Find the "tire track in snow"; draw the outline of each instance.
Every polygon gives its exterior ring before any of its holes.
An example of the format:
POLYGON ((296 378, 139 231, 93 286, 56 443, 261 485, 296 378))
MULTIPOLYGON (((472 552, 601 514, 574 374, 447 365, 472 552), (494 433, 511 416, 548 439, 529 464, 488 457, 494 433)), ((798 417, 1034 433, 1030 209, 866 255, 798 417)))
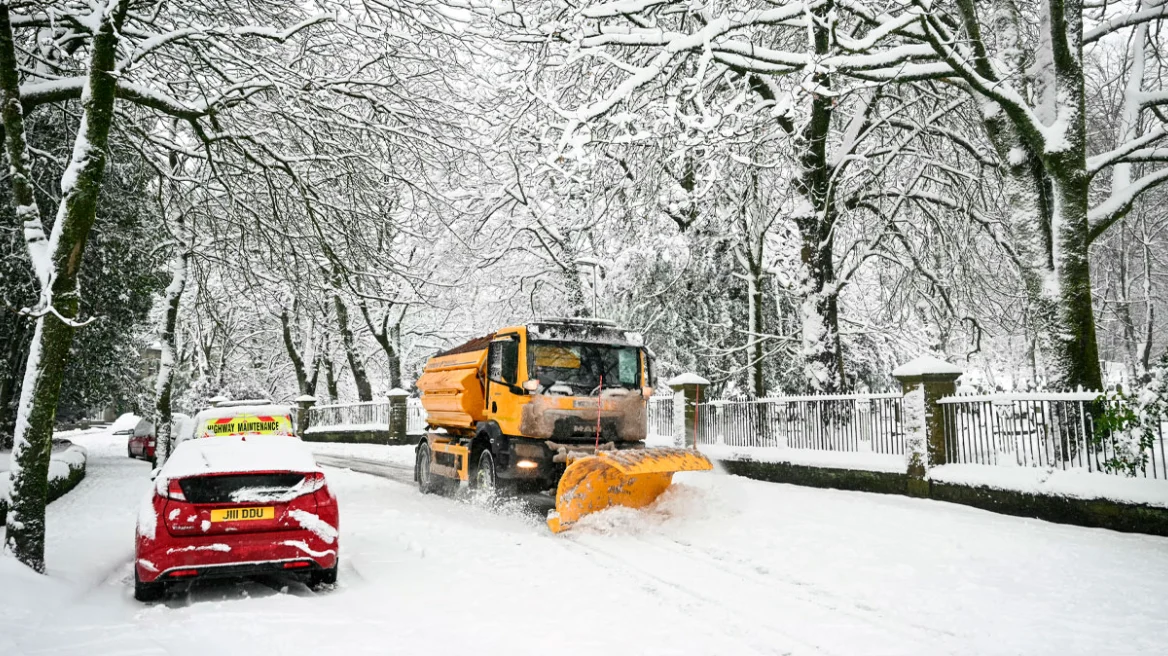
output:
MULTIPOLYGON (((843 653, 827 651, 814 643, 772 627, 765 622, 744 620, 742 616, 741 599, 729 604, 683 584, 673 578, 637 567, 628 559, 583 541, 583 536, 567 534, 556 537, 564 548, 574 552, 593 562, 604 561, 604 570, 610 572, 616 570, 631 580, 640 580, 643 587, 656 590, 663 586, 686 597, 700 608, 695 612, 683 606, 679 609, 688 616, 707 625, 712 629, 758 654, 779 654, 785 656, 810 652, 835 656, 847 656, 843 653), (757 635, 761 629, 774 639, 766 641, 757 635), (728 631, 726 627, 734 627, 735 631, 728 631)), ((675 576, 688 574, 685 569, 671 569, 671 573, 675 576)), ((637 565, 642 563, 638 558, 637 565)))
MULTIPOLYGON (((948 639, 959 638, 954 632, 939 629, 901 617, 892 618, 913 630, 891 626, 887 622, 889 617, 882 614, 882 610, 868 607, 809 583, 794 580, 777 575, 766 568, 754 565, 737 557, 733 553, 719 550, 712 550, 663 535, 653 535, 654 541, 650 543, 641 536, 636 536, 643 541, 722 570, 748 581, 753 585, 766 587, 755 579, 760 575, 775 584, 784 586, 801 600, 834 612, 844 613, 852 617, 903 635, 909 641, 920 639, 913 631, 921 631, 948 639), (828 598, 833 603, 826 603, 821 598, 828 598)), ((928 645, 929 649, 936 650, 935 645, 928 645)))
POLYGON ((748 571, 734 571, 703 552, 660 535, 570 535, 567 543, 599 555, 636 576, 659 582, 712 608, 735 624, 746 626, 749 632, 761 629, 816 652, 843 655, 852 653, 855 645, 863 644, 882 653, 954 653, 931 643, 922 644, 921 637, 905 629, 889 626, 886 618, 860 609, 849 609, 822 602, 800 585, 771 576, 768 581, 782 585, 782 591, 759 581, 759 572, 753 567, 748 571), (636 546, 628 549, 628 554, 619 553, 621 542, 610 542, 618 549, 597 546, 596 539, 615 537, 633 539, 636 546), (847 638, 834 640, 839 647, 823 645, 823 629, 830 629, 832 639, 847 631, 847 638), (698 587, 688 581, 704 581, 710 585, 698 587), (769 616, 759 613, 759 608, 771 609, 769 616), (775 625, 777 620, 787 620, 781 629, 775 625))

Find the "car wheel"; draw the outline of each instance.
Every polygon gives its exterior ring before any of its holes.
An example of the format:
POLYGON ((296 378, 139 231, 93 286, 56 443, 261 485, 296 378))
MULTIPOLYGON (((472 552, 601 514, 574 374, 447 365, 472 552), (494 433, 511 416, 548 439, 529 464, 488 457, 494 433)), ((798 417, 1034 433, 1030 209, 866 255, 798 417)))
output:
POLYGON ((430 494, 440 491, 440 484, 434 479, 436 478, 431 469, 432 456, 431 451, 428 445, 424 445, 419 448, 416 462, 417 474, 417 479, 420 491, 424 494, 430 494))
POLYGON ((127 448, 127 454, 129 458, 134 459, 135 457, 131 446, 128 443, 127 448))
POLYGON ((339 558, 337 563, 333 568, 322 570, 318 570, 311 572, 310 579, 308 584, 311 589, 316 590, 325 585, 334 585, 337 580, 337 576, 339 565, 339 558))
POLYGON ((165 583, 160 582, 146 583, 140 581, 136 570, 135 573, 135 582, 134 597, 137 601, 144 602, 156 601, 162 598, 165 593, 165 583))

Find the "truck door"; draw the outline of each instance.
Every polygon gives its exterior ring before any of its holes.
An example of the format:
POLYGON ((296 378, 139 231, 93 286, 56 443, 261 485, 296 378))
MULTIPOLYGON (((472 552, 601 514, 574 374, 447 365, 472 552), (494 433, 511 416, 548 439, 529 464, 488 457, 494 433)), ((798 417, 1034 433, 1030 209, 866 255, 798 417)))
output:
POLYGON ((509 425, 518 421, 519 407, 515 394, 510 389, 517 385, 518 375, 519 343, 518 336, 510 335, 494 341, 489 345, 488 360, 488 376, 487 415, 499 422, 504 432, 514 432, 517 427, 509 425))

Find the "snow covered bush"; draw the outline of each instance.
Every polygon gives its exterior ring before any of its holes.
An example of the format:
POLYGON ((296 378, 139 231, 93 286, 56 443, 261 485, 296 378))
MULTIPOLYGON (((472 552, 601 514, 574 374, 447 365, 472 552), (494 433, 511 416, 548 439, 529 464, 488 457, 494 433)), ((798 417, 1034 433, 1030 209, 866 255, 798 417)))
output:
POLYGON ((1168 418, 1168 353, 1166 353, 1155 368, 1150 372, 1150 380, 1134 397, 1125 394, 1121 391, 1112 391, 1101 394, 1097 401, 1103 406, 1100 415, 1096 418, 1094 439, 1096 447, 1111 455, 1101 464, 1110 473, 1121 473, 1134 477, 1144 472, 1147 465, 1148 455, 1156 443, 1161 424, 1168 418))
MULTIPOLYGON (((73 489, 86 476, 87 452, 84 447, 61 440, 59 445, 55 439, 54 450, 50 458, 48 490, 48 502, 54 501, 73 489)), ((9 497, 9 471, 0 471, 0 522, 6 521, 9 497)), ((9 454, 3 454, 4 459, 9 454)))

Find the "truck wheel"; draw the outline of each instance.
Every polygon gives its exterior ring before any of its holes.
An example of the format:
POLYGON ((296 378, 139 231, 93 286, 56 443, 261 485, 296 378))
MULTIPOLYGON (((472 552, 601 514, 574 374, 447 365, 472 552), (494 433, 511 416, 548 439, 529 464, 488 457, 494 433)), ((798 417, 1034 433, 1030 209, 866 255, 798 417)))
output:
POLYGON ((474 479, 474 485, 475 489, 492 494, 496 491, 496 484, 497 480, 494 460, 489 450, 484 449, 480 456, 474 479))
POLYGON ((430 494, 440 491, 440 484, 431 470, 431 451, 428 445, 419 448, 417 458, 417 478, 420 492, 424 494, 430 494))

